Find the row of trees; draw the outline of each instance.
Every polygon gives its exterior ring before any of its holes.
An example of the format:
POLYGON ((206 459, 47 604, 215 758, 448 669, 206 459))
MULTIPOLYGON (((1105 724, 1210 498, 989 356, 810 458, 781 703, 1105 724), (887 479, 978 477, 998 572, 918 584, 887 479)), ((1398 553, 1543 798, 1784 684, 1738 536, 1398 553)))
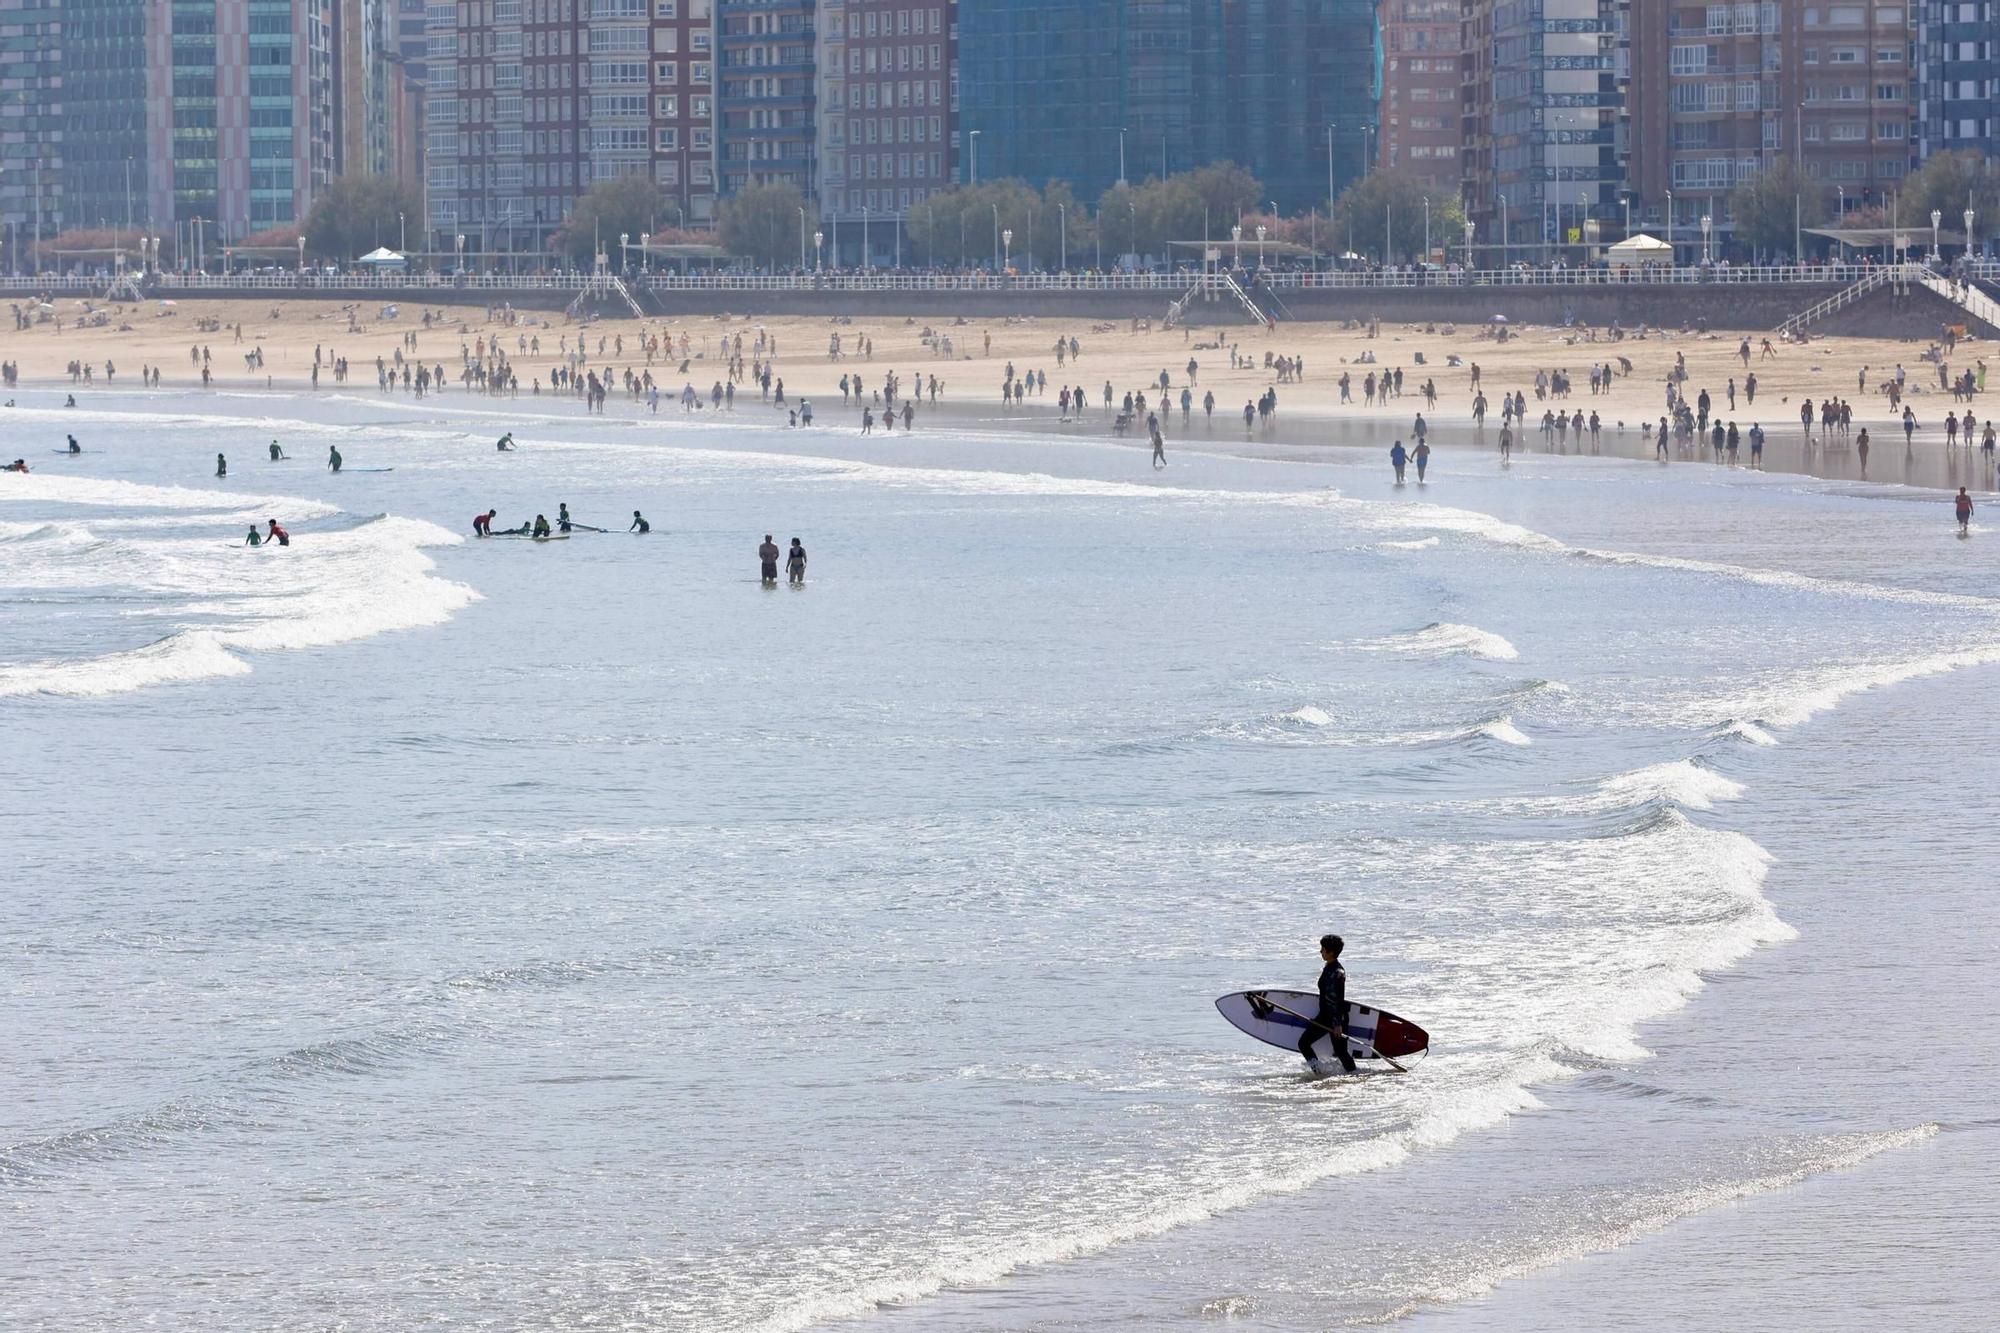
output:
MULTIPOLYGON (((2000 180, 1991 175, 1985 155, 1970 151, 1948 151, 1931 156, 1891 200, 1855 192, 1847 195, 1840 225, 1852 228, 1885 228, 1896 225, 1913 236, 1928 233, 1930 213, 1940 213, 1942 229, 1956 233, 1963 228, 1963 213, 1969 208, 1990 227, 2000 227, 2000 180)), ((1805 175, 1791 159, 1781 159, 1765 172, 1738 185, 1728 196, 1736 244, 1753 252, 1792 252, 1796 230, 1824 226, 1832 212, 1825 183, 1805 175)))
MULTIPOLYGON (((1234 225, 1249 239, 1263 226, 1267 240, 1408 261, 1430 250, 1452 255, 1463 242, 1464 212, 1457 192, 1437 189, 1401 170, 1371 173, 1305 216, 1280 216, 1266 205, 1260 180, 1235 163, 1220 163, 1188 172, 1115 185, 1093 201, 1080 200, 1066 181, 1037 188, 1015 178, 940 191, 909 212, 900 237, 904 264, 963 268, 1009 258, 1018 266, 1099 265, 1129 254, 1165 256, 1174 242, 1206 241, 1228 247, 1234 225)), ((580 198, 549 243, 552 254, 587 267, 600 247, 616 261, 617 237, 650 235, 655 242, 708 241, 764 267, 785 268, 855 252, 860 228, 813 247, 809 235, 825 229, 818 206, 791 186, 757 186, 722 201, 714 232, 679 231, 662 224, 677 212, 649 177, 631 176, 596 184, 580 198)), ((340 179, 321 192, 302 232, 310 256, 343 261, 381 245, 402 245, 414 226, 421 236, 421 193, 387 178, 362 176, 340 179)), ((1849 196, 1844 221, 1850 226, 1887 226, 1894 215, 1907 230, 1922 231, 1935 209, 1955 231, 1967 206, 2000 230, 2000 183, 1978 152, 1936 154, 1906 181, 1895 205, 1849 196)), ((1823 225, 1830 211, 1825 187, 1785 158, 1729 195, 1736 242, 1753 252, 1791 251, 1795 228, 1823 225)), ((275 231, 242 244, 289 245, 296 233, 275 231)), ((113 239, 79 233, 62 238, 67 243, 113 239)))
MULTIPOLYGON (((1262 225, 1268 241, 1382 253, 1386 230, 1398 256, 1415 256, 1424 244, 1426 199, 1433 243, 1447 247, 1460 233, 1464 216, 1455 197, 1398 172, 1375 173, 1306 217, 1283 217, 1265 206, 1261 181, 1239 165, 1220 163, 1187 172, 1114 185, 1092 203, 1079 199, 1067 182, 1055 181, 1040 190, 1016 178, 953 188, 928 197, 905 217, 900 245, 906 265, 969 267, 1009 257, 1019 266, 1096 265, 1128 254, 1165 255, 1174 241, 1227 245, 1234 225, 1251 238, 1262 225)), ((860 227, 813 247, 809 234, 826 231, 818 206, 790 185, 753 186, 722 201, 714 233, 682 233, 661 225, 676 210, 644 175, 597 183, 580 198, 551 240, 551 252, 586 267, 601 247, 616 262, 617 237, 711 241, 764 267, 784 268, 856 251, 860 227)), ((304 229, 309 255, 348 260, 379 245, 400 245, 423 208, 418 192, 380 176, 337 180, 320 194, 304 229)))

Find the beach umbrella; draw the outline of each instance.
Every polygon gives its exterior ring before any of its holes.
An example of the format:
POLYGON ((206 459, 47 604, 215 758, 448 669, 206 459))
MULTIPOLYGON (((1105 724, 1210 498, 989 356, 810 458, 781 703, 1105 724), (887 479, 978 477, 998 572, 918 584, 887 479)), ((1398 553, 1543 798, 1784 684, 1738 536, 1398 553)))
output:
POLYGON ((173 300, 169 299, 161 299, 157 304, 162 308, 170 308, 175 307, 177 303, 173 300))
POLYGON ((1509 319, 1504 315, 1500 314, 1496 314, 1491 317, 1490 322, 1496 324, 1505 324, 1509 323, 1509 319))

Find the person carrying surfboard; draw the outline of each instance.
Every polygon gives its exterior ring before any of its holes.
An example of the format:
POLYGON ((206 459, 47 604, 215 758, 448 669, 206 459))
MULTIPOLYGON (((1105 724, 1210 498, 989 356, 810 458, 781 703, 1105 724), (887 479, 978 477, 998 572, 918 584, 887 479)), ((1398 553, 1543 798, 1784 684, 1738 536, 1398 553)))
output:
POLYGON ((1299 1041, 1299 1051, 1310 1066, 1316 1062, 1312 1047, 1323 1031, 1331 1032, 1333 1051, 1344 1072, 1356 1073, 1355 1063, 1348 1049, 1344 1033, 1346 1009, 1345 993, 1346 973, 1338 960, 1345 946, 1342 937, 1330 933, 1320 938, 1320 955, 1324 964, 1318 982, 1319 1007, 1318 1022, 1306 1028, 1299 1041))

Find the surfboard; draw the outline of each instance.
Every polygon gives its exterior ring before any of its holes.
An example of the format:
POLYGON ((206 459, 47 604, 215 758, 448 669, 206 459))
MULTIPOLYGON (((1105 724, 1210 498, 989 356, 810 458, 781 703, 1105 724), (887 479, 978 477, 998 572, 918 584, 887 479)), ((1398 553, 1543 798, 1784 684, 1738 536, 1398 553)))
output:
POLYGON ((60 456, 73 456, 97 451, 82 450, 74 451, 66 449, 59 449, 51 451, 60 456))
MULTIPOLYGON (((1318 1016, 1319 999, 1316 992, 1271 987, 1227 994, 1214 1001, 1219 1013, 1236 1028, 1261 1041, 1297 1054, 1299 1039, 1309 1023, 1286 1009, 1301 1015, 1318 1016)), ((1430 1037, 1421 1027, 1384 1010, 1350 1001, 1347 1006, 1346 1028, 1349 1054, 1358 1061, 1386 1056, 1397 1059, 1427 1051, 1430 1037)), ((1313 1045, 1315 1059, 1334 1059, 1331 1038, 1322 1032, 1313 1045)))
POLYGON ((365 468, 343 467, 341 473, 381 473, 392 472, 395 468, 365 468))

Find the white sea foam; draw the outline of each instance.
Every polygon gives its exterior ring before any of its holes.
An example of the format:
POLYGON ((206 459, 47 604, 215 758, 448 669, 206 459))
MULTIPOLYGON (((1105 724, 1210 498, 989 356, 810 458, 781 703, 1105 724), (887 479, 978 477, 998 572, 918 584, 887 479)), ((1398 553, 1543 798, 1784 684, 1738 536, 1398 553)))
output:
POLYGON ((1612 805, 1629 805, 1654 800, 1668 801, 1685 808, 1708 810, 1717 802, 1737 799, 1744 791, 1743 785, 1686 759, 1651 766, 1608 779, 1597 790, 1612 805))
POLYGON ((1479 735, 1514 746, 1527 746, 1532 744, 1531 739, 1514 725, 1510 719, 1504 717, 1481 724, 1476 730, 1479 735))
POLYGON ((1515 646, 1502 636, 1473 626, 1446 622, 1436 622, 1415 631, 1362 642, 1354 646, 1369 651, 1392 652, 1414 657, 1439 658, 1462 655, 1497 661, 1515 660, 1520 656, 1515 646))
POLYGON ((468 587, 436 577, 424 548, 462 540, 430 523, 387 517, 311 532, 299 526, 340 512, 328 505, 278 498, 248 500, 230 493, 69 478, 37 478, 37 501, 89 508, 88 519, 0 527, 0 583, 9 588, 74 592, 71 604, 88 604, 94 589, 112 589, 118 599, 140 599, 138 614, 184 625, 148 644, 71 658, 0 662, 0 697, 40 694, 84 698, 244 673, 249 668, 241 653, 311 648, 440 623, 476 596, 468 587), (275 510, 294 528, 293 545, 252 549, 238 544, 243 529, 275 510), (128 525, 126 509, 161 511, 128 525))
POLYGON ((1300 723, 1317 728, 1332 725, 1334 717, 1323 709, 1313 705, 1305 705, 1280 715, 1281 719, 1300 723))

